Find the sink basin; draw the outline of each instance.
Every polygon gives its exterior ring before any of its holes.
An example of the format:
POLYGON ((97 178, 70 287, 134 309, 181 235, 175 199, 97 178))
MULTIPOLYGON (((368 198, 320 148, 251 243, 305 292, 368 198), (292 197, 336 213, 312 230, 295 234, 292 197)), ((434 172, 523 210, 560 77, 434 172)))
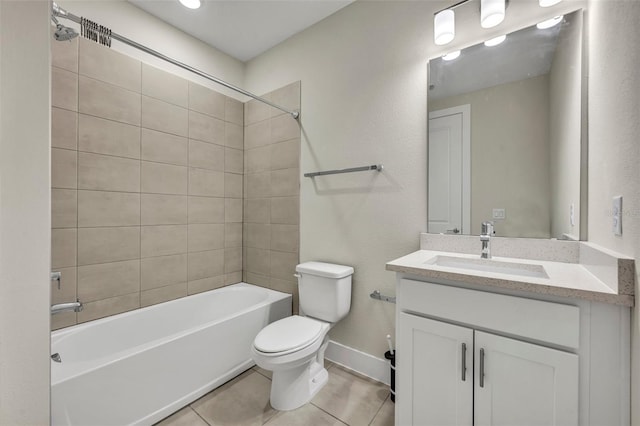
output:
POLYGON ((506 262, 494 260, 468 258, 438 255, 424 262, 426 264, 437 266, 486 272, 548 279, 549 278, 543 266, 541 265, 506 262))

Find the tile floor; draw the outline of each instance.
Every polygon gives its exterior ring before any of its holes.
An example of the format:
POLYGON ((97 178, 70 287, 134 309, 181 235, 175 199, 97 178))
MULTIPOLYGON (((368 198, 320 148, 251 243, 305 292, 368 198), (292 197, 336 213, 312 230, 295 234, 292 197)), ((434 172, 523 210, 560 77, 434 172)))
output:
POLYGON ((382 426, 394 424, 394 404, 390 400, 387 386, 328 362, 329 381, 310 403, 296 410, 283 412, 274 411, 269 404, 269 397, 271 381, 269 372, 256 367, 247 371, 160 422, 155 426, 241 426, 264 425, 271 426, 362 425, 382 426))

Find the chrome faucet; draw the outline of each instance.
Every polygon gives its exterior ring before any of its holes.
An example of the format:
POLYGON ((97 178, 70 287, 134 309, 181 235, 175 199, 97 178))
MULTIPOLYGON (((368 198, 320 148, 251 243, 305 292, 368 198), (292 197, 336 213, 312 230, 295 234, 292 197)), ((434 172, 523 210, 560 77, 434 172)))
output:
POLYGON ((79 312, 83 310, 83 304, 79 301, 66 303, 56 304, 51 306, 51 313, 52 315, 63 312, 70 311, 79 312))
POLYGON ((482 222, 480 239, 482 244, 481 258, 486 259, 491 259, 491 255, 490 240, 491 237, 494 233, 494 227, 493 222, 486 221, 488 222, 482 222))

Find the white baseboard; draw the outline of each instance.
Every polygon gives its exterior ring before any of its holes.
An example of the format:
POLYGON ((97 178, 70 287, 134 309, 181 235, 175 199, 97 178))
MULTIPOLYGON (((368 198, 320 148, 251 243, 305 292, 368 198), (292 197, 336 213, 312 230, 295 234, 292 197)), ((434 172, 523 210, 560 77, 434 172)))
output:
POLYGON ((333 341, 330 341, 325 354, 325 358, 330 361, 385 384, 389 385, 390 381, 390 368, 389 361, 383 358, 378 358, 371 355, 355 349, 333 341))

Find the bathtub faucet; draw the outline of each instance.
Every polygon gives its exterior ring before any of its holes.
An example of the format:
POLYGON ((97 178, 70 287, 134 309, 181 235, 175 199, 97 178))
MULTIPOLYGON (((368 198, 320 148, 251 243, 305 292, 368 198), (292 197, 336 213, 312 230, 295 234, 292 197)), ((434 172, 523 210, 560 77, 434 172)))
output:
POLYGON ((78 300, 75 302, 56 304, 51 306, 51 313, 52 315, 63 312, 70 311, 79 312, 83 310, 83 303, 78 300))

